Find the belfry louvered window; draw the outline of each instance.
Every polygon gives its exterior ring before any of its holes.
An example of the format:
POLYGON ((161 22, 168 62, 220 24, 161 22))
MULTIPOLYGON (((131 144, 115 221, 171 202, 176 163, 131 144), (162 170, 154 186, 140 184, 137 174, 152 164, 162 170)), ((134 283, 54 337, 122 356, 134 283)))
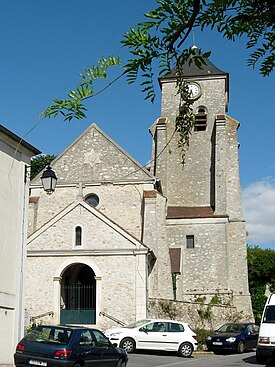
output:
POLYGON ((207 113, 205 108, 204 107, 200 107, 198 110, 198 111, 195 116, 194 132, 195 131, 205 131, 207 126, 207 113))

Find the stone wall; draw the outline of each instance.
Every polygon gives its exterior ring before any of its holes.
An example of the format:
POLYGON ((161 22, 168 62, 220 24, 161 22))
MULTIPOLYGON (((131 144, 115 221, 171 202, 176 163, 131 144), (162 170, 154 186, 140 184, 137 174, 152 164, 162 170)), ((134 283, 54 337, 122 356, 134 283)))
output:
MULTIPOLYGON (((97 293, 96 326, 103 329, 114 326, 113 322, 107 318, 98 315, 102 311, 122 321, 129 323, 136 320, 137 309, 136 306, 137 293, 141 291, 136 280, 136 273, 145 266, 145 255, 133 256, 125 254, 113 256, 72 256, 68 257, 64 256, 32 256, 31 253, 28 257, 27 285, 26 290, 27 296, 26 305, 27 311, 30 317, 35 317, 41 314, 53 311, 55 316, 47 316, 37 319, 38 322, 49 323, 59 323, 60 302, 60 282, 62 278, 63 271, 67 268, 69 263, 73 266, 74 263, 89 264, 95 272, 97 293)), ((143 314, 139 313, 139 318, 145 317, 145 289, 139 296, 139 303, 143 308, 143 314), (143 304, 140 303, 143 296, 143 304)))
POLYGON ((213 137, 216 117, 218 115, 225 115, 225 78, 220 78, 208 80, 195 79, 201 84, 202 94, 200 98, 194 102, 193 107, 195 114, 199 107, 204 107, 207 112, 207 129, 203 131, 192 132, 189 145, 186 149, 184 166, 182 162, 181 150, 178 147, 178 138, 176 133, 170 142, 170 139, 173 134, 178 107, 178 98, 175 98, 175 83, 164 83, 162 86, 162 118, 166 117, 168 120, 165 131, 157 131, 156 139, 160 142, 160 148, 165 145, 162 141, 165 136, 167 145, 169 141, 169 145, 167 148, 157 160, 157 175, 163 184, 164 192, 168 199, 170 206, 208 206, 213 203, 214 167, 215 159, 214 150, 215 150, 213 137), (166 165, 163 164, 164 157, 166 157, 166 165))
POLYGON ((227 251, 227 244, 226 227, 228 222, 226 218, 215 219, 210 218, 195 219, 167 220, 167 236, 171 248, 181 248, 181 274, 178 275, 178 280, 177 285, 178 289, 177 294, 178 299, 182 300, 185 299, 185 294, 189 292, 200 291, 229 290, 227 267, 228 258, 227 251), (186 235, 194 235, 194 248, 187 248, 186 239, 186 235))
MULTIPOLYGON (((98 210, 123 228, 137 238, 141 240, 142 224, 142 203, 144 183, 123 184, 122 185, 109 183, 104 185, 99 184, 95 185, 84 185, 82 192, 83 200, 89 194, 96 194, 99 198, 98 210), (127 207, 127 216, 124 208, 127 207)), ((39 228, 59 213, 70 204, 77 200, 79 193, 78 184, 58 187, 53 195, 49 196, 37 188, 32 188, 32 197, 38 197, 37 203, 30 203, 31 210, 29 220, 29 235, 35 230, 39 228)))
POLYGON ((232 306, 228 300, 232 299, 232 295, 228 294, 220 294, 219 296, 213 295, 207 297, 203 296, 196 296, 197 301, 187 302, 155 298, 150 298, 149 303, 149 313, 150 317, 155 318, 174 319, 188 323, 192 329, 202 329, 215 330, 223 324, 227 322, 246 322, 253 321, 251 315, 238 311, 236 307, 232 306), (217 304, 211 304, 211 300, 214 300, 214 296, 217 304), (227 300, 227 304, 222 302, 227 300))

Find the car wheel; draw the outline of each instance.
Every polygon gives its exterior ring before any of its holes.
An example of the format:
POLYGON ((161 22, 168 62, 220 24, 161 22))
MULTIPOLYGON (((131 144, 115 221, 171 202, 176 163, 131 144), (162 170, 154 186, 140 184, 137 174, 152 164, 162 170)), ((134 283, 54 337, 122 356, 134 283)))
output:
POLYGON ((187 358, 191 357, 191 356, 193 352, 193 347, 191 343, 185 342, 181 344, 179 348, 178 352, 181 357, 185 357, 187 358))
POLYGON ((126 367, 126 362, 121 359, 119 359, 119 360, 116 367, 126 367))
POLYGON ((124 338, 120 343, 120 347, 124 349, 127 353, 132 353, 134 352, 136 347, 135 342, 132 338, 124 338))
POLYGON ((244 352, 245 348, 245 343, 242 341, 240 341, 237 348, 237 352, 241 354, 244 352))

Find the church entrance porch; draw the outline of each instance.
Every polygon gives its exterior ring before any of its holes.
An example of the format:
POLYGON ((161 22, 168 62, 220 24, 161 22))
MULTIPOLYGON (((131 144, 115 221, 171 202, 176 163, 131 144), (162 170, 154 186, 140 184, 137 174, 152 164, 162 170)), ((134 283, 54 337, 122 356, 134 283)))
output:
POLYGON ((62 276, 61 287, 61 299, 60 324, 96 324, 96 283, 94 271, 87 265, 78 263, 72 265, 65 270, 62 276))

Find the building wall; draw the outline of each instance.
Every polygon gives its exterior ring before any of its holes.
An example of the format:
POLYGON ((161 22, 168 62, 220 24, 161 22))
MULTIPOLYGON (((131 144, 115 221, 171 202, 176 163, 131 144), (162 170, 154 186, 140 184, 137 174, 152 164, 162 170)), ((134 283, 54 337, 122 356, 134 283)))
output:
POLYGON ((99 315, 101 311, 126 322, 131 322, 147 316, 147 257, 148 249, 140 242, 142 230, 142 201, 144 184, 110 184, 106 185, 87 185, 81 189, 72 185, 57 187, 55 192, 49 197, 45 195, 36 188, 32 190, 35 198, 40 193, 39 199, 32 204, 31 227, 37 230, 30 235, 28 240, 27 287, 27 308, 30 318, 46 313, 54 312, 54 317, 48 316, 42 317, 43 322, 60 322, 60 285, 62 281, 62 275, 68 265, 78 262, 90 266, 95 273, 97 288, 97 295, 96 326, 104 329, 115 324, 107 318, 99 315), (96 193, 100 199, 98 208, 92 208, 82 200, 90 193, 96 193), (75 246, 75 229, 78 225, 82 227, 82 246, 75 246), (73 204, 69 205, 69 199, 66 203, 66 198, 70 198, 73 204), (37 222, 33 224, 36 218, 37 222))
POLYGON ((153 252, 154 258, 149 258, 148 291, 149 297, 158 297, 171 299, 173 295, 171 267, 169 255, 169 243, 166 231, 166 208, 167 200, 155 190, 153 191, 146 191, 144 194, 144 224, 143 241, 153 252))
POLYGON ((179 248, 181 252, 181 270, 177 277, 177 300, 190 301, 200 296, 212 297, 216 293, 227 294, 232 301, 238 312, 243 314, 246 319, 253 319, 251 303, 248 286, 246 251, 246 239, 245 222, 242 215, 242 208, 240 188, 238 152, 239 145, 237 132, 239 125, 237 121, 225 115, 227 108, 227 74, 198 77, 192 76, 187 80, 198 82, 201 86, 202 94, 193 104, 194 113, 197 113, 199 107, 205 107, 207 114, 207 127, 205 131, 192 131, 190 138, 189 145, 186 149, 183 163, 181 151, 178 147, 178 136, 174 132, 179 102, 179 98, 176 94, 176 85, 173 79, 162 80, 162 106, 161 117, 151 129, 153 137, 153 157, 157 157, 153 168, 161 182, 163 192, 167 199, 167 207, 212 207, 214 211, 212 216, 206 217, 198 217, 194 216, 171 219, 167 219, 167 243, 170 248, 179 248), (186 248, 186 235, 193 235, 195 240, 195 249, 186 248))
MULTIPOLYGON (((190 143, 186 150, 184 165, 182 163, 181 151, 178 147, 178 136, 175 134, 168 147, 157 160, 157 169, 156 174, 160 178, 164 192, 170 206, 208 206, 212 204, 214 200, 213 193, 213 180, 215 157, 214 151, 215 147, 215 139, 214 141, 216 115, 225 115, 225 78, 221 78, 206 80, 197 78, 196 80, 200 83, 202 90, 202 94, 200 98, 194 102, 193 107, 195 113, 199 107, 206 107, 207 111, 207 127, 206 131, 193 131, 190 137, 190 143)), ((162 84, 162 117, 168 118, 166 129, 161 131, 157 138, 160 143, 158 149, 159 153, 173 135, 178 107, 178 98, 175 98, 175 82, 166 82, 162 84)))
MULTIPOLYGON (((212 297, 216 292, 231 302, 237 313, 241 311, 246 319, 252 318, 251 303, 248 290, 246 256, 245 223, 242 217, 238 160, 238 122, 226 116, 227 104, 227 74, 190 78, 200 83, 203 93, 194 103, 194 113, 201 107, 207 108, 207 130, 192 133, 189 146, 186 151, 184 165, 174 132, 179 100, 175 88, 175 81, 167 80, 162 82, 162 105, 161 116, 152 127, 153 143, 151 169, 150 173, 140 166, 98 128, 94 124, 85 132, 52 163, 59 179, 56 191, 50 198, 40 191, 38 176, 34 179, 32 189, 31 217, 29 223, 30 234, 28 257, 28 308, 32 315, 54 310, 54 322, 59 322, 60 304, 60 284, 65 267, 77 261, 90 264, 95 273, 98 286, 97 303, 97 312, 105 312, 126 322, 145 317, 149 311, 147 298, 172 299, 174 295, 169 250, 173 248, 181 249, 180 272, 177 276, 177 301, 193 301, 200 296, 212 297), (172 206, 197 208, 208 207, 213 209, 213 213, 207 217, 184 217, 176 219, 167 219, 167 208, 172 206), (76 201, 82 202, 89 193, 96 193, 101 201, 96 209, 106 217, 106 222, 95 221, 96 212, 91 212, 81 205, 70 212, 66 209, 76 201), (78 251, 74 246, 74 228, 79 225, 83 226, 83 248, 78 251), (35 295, 34 288, 42 295, 44 285, 49 299, 44 305, 35 295), (195 249, 186 249, 186 235, 193 235, 195 239, 195 249), (163 192, 156 190, 156 182, 160 183, 163 192), (41 285, 32 275, 41 278, 41 285)), ((96 324, 100 327, 109 327, 112 323, 98 314, 96 324)))
POLYGON ((171 248, 175 247, 181 248, 181 273, 178 277, 178 286, 177 299, 186 300, 191 298, 187 295, 196 293, 198 290, 206 292, 220 290, 227 290, 229 286, 228 281, 227 264, 228 260, 227 251, 227 239, 226 234, 227 220, 221 219, 197 219, 167 220, 167 236, 171 248), (186 235, 194 235, 195 244, 194 248, 187 248, 186 239, 186 235))
MULTIPOLYGON (((104 312, 124 322, 132 322, 136 320, 136 314, 141 318, 146 317, 146 300, 144 296, 146 292, 142 289, 142 294, 139 294, 139 302, 138 309, 136 304, 137 296, 141 289, 138 285, 141 282, 136 280, 136 273, 144 272, 146 261, 146 257, 144 254, 135 256, 126 252, 120 254, 109 253, 96 255, 91 253, 86 255, 72 253, 69 255, 56 256, 56 254, 46 254, 39 256, 30 253, 28 257, 28 262, 27 285, 26 291, 28 295, 26 307, 31 318, 41 314, 53 311, 55 316, 46 316, 40 319, 44 322, 59 323, 60 307, 59 288, 63 273, 69 264, 80 263, 87 264, 95 271, 97 292, 96 326, 103 330, 114 325, 114 322, 98 314, 104 312)), ((146 280, 142 276, 141 283, 146 283, 146 280)))
POLYGON ((25 280, 26 236, 28 199, 28 180, 24 182, 25 174, 25 165, 30 163, 30 158, 34 153, 24 148, 24 141, 19 147, 17 139, 15 140, 10 132, 3 132, 1 126, 0 137, 0 174, 1 178, 0 199, 1 210, 0 211, 0 229, 1 235, 0 258, 0 323, 1 327, 0 340, 0 364, 7 364, 13 362, 13 355, 17 343, 24 333, 24 315, 25 309, 24 305, 25 288, 24 290, 25 280))
MULTIPOLYGON (((109 183, 104 185, 98 184, 91 185, 87 184, 82 189, 81 195, 84 199, 89 194, 97 194, 100 200, 97 209, 134 236, 141 240, 142 224, 142 208, 141 210, 144 183, 118 184, 109 183), (127 215, 125 215, 125 207, 127 207, 127 215)), ((32 189, 31 196, 40 198, 37 202, 30 204, 32 214, 29 218, 29 234, 39 228, 65 208, 75 200, 76 200, 79 194, 79 182, 65 186, 58 186, 53 196, 49 196, 43 192, 41 188, 32 189)))

